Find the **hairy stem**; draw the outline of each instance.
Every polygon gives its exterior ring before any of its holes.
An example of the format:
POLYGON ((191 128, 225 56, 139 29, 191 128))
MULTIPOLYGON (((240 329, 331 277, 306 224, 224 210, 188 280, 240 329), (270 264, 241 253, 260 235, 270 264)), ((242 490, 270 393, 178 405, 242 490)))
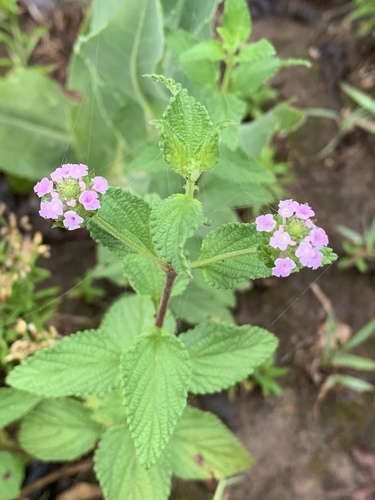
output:
POLYGON ((166 280, 162 296, 160 301, 159 306, 156 317, 155 324, 156 328, 161 328, 163 325, 168 306, 168 305, 173 287, 174 282, 177 276, 177 274, 171 265, 167 267, 166 274, 166 280))
POLYGON ((224 95, 228 92, 230 84, 232 73, 232 72, 234 65, 234 61, 232 56, 226 60, 226 66, 221 86, 221 91, 224 95))

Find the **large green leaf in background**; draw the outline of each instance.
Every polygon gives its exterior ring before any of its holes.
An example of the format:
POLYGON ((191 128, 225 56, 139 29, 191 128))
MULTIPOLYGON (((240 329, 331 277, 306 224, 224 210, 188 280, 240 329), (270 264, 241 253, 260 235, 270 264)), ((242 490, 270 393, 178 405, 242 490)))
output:
POLYGON ((157 464, 147 470, 141 463, 136 453, 133 441, 128 428, 125 426, 118 426, 106 431, 95 454, 95 471, 105 496, 106 500, 165 500, 168 498, 170 489, 170 468, 168 462, 164 459, 159 460, 157 464))
POLYGON ((0 451, 0 500, 7 500, 18 497, 18 496, 22 481, 24 472, 23 462, 20 456, 4 451, 0 451))
POLYGON ((209 36, 209 27, 212 23, 213 15, 220 0, 161 0, 164 14, 164 22, 167 27, 180 28, 195 35, 199 35, 200 40, 209 36))
POLYGON ((15 389, 15 388, 4 387, 0 389, 0 428, 4 427, 10 423, 19 419, 33 408, 40 400, 40 398, 34 394, 29 393, 24 391, 15 389))
POLYGON ((91 413, 78 401, 66 399, 58 400, 44 400, 22 420, 19 436, 20 445, 29 453, 44 461, 58 461, 73 460, 81 456, 91 449, 102 431, 102 427, 91 419, 91 413))
POLYGON ((270 332, 262 328, 248 325, 239 326, 231 324, 219 323, 212 321, 207 321, 198 325, 193 329, 181 334, 179 338, 185 346, 190 356, 192 363, 192 379, 189 386, 191 392, 200 394, 218 392, 242 380, 251 373, 274 352, 278 344, 277 338, 270 332))
POLYGON ((172 472, 178 477, 185 479, 218 479, 238 474, 251 466, 253 461, 245 448, 238 440, 216 416, 208 412, 204 412, 188 406, 184 411, 177 425, 166 451, 171 464, 172 472))
POLYGON ((15 176, 31 180, 37 180, 48 175, 60 164, 74 159, 70 150, 70 137, 67 124, 67 118, 69 102, 55 82, 31 69, 18 69, 0 80, 0 170, 15 176))
MULTIPOLYGON (((100 30, 80 38, 76 47, 76 53, 80 55, 91 70, 91 77, 96 79, 99 90, 103 93, 103 100, 107 111, 112 120, 117 122, 118 128, 126 138, 129 131, 127 126, 138 127, 140 122, 153 118, 153 110, 150 101, 158 92, 149 80, 142 78, 143 74, 153 72, 162 55, 163 43, 161 9, 158 0, 125 0, 120 7, 120 2, 112 3, 111 10, 112 15, 107 17, 107 21, 100 30), (119 101, 123 101, 122 117, 116 116, 118 112, 118 106, 113 104, 119 101)), ((96 9, 103 9, 99 2, 95 2, 94 7, 94 19, 96 19, 96 9)), ((138 141, 143 139, 139 136, 138 141)))

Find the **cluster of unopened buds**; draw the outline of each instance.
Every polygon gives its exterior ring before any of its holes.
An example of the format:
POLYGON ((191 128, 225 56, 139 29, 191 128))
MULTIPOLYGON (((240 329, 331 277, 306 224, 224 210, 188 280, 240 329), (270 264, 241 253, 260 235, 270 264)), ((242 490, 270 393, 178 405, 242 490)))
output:
POLYGON ((93 213, 100 208, 100 197, 108 190, 108 182, 104 177, 98 176, 93 177, 88 171, 88 167, 83 164, 64 164, 51 173, 50 178, 45 177, 34 186, 34 191, 42 199, 39 213, 43 218, 56 220, 55 226, 63 226, 69 230, 74 230, 82 227, 93 213))
POLYGON ((324 255, 322 249, 328 245, 328 238, 326 232, 321 228, 315 225, 311 217, 314 217, 315 213, 308 204, 299 204, 298 202, 288 199, 279 202, 277 214, 273 215, 272 214, 262 215, 256 218, 256 229, 262 232, 269 233, 269 252, 274 261, 274 266, 272 269, 272 275, 279 277, 287 277, 296 268, 306 267, 316 269, 321 265, 324 255))

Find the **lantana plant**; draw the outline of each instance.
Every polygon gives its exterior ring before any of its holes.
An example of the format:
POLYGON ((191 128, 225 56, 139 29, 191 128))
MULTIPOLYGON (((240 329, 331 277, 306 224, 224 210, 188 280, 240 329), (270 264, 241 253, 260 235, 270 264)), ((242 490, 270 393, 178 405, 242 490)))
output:
POLYGON ((152 122, 159 131, 161 152, 169 166, 184 179, 184 191, 162 199, 154 194, 142 199, 119 187, 107 187, 106 179, 89 174, 86 165, 64 165, 35 186, 36 193, 42 198, 40 214, 71 230, 86 225, 93 239, 122 260, 124 273, 136 293, 122 296, 108 311, 98 329, 75 333, 30 357, 12 371, 7 379, 10 388, 2 389, 15 410, 5 418, 6 423, 22 418, 18 441, 28 454, 42 460, 55 461, 75 460, 97 446, 94 453, 94 468, 106 500, 161 500, 169 497, 172 475, 185 479, 220 479, 240 473, 251 465, 252 459, 244 447, 215 416, 189 405, 193 395, 221 391, 244 379, 273 354, 278 344, 276 337, 264 328, 207 320, 180 334, 176 326, 176 319, 169 309, 170 298, 181 294, 202 272, 207 283, 218 289, 229 289, 249 279, 288 275, 304 266, 317 268, 337 258, 326 245, 328 241, 325 232, 316 226, 312 209, 307 205, 288 200, 281 201, 277 215, 260 215, 255 223, 229 223, 220 225, 204 238, 197 258, 187 250, 201 228, 212 223, 197 196, 201 176, 209 175, 219 159, 219 131, 233 122, 212 123, 205 107, 197 101, 178 83, 159 75, 149 75, 154 81, 164 83, 173 95, 162 118, 152 122), (21 400, 28 403, 14 405, 21 400))

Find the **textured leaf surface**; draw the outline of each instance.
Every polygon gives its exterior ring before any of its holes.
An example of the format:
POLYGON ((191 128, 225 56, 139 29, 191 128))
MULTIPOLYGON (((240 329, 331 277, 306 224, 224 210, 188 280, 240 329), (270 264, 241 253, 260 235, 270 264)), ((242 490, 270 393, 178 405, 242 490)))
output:
POLYGON ((38 396, 24 391, 6 387, 0 388, 0 429, 19 419, 31 410, 40 400, 38 396))
POLYGON ((252 458, 240 442, 216 416, 208 412, 204 412, 192 407, 186 407, 183 414, 178 423, 167 450, 173 474, 184 479, 219 479, 237 474, 249 468, 253 462, 252 458))
POLYGON ((223 39, 225 45, 232 53, 243 43, 247 41, 251 31, 251 20, 247 4, 245 0, 226 0, 225 3, 224 12, 222 20, 222 27, 218 28, 219 33, 223 39))
POLYGON ((18 497, 24 473, 23 463, 21 457, 5 451, 0 451, 0 500, 9 500, 18 497))
POLYGON ((12 370, 7 379, 8 384, 19 389, 26 390, 39 395, 48 397, 55 396, 81 395, 94 394, 99 395, 104 394, 119 384, 119 373, 120 353, 118 346, 114 344, 109 336, 103 330, 88 330, 65 337, 50 348, 44 349, 27 358, 23 363, 12 370))
POLYGON ((192 378, 188 389, 194 393, 210 393, 220 391, 240 381, 253 372, 255 368, 264 362, 275 350, 278 344, 276 337, 266 330, 248 325, 238 326, 232 324, 216 323, 212 321, 206 321, 178 337, 184 344, 190 356, 192 363, 192 378))
POLYGON ((149 220, 150 208, 142 199, 131 194, 119 188, 110 188, 103 198, 101 207, 97 213, 90 221, 88 226, 92 237, 97 242, 102 244, 119 257, 123 257, 130 252, 138 252, 151 258, 154 256, 154 252, 149 227, 149 220))
POLYGON ((0 80, 0 141, 2 145, 0 151, 0 160, 1 170, 16 176, 31 180, 36 180, 50 174, 52 165, 59 165, 62 159, 69 155, 69 135, 67 131, 67 112, 69 103, 57 84, 50 79, 31 69, 18 69, 0 80))
POLYGON ((109 309, 106 313, 100 325, 100 329, 105 332, 109 339, 110 343, 117 352, 123 352, 131 346, 134 340, 139 334, 148 332, 152 327, 154 323, 155 309, 151 299, 148 297, 142 297, 132 294, 126 294, 119 298, 109 309))
POLYGON ((124 403, 126 408, 129 427, 136 446, 137 453, 142 464, 149 468, 156 461, 169 440, 178 419, 186 404, 187 390, 191 373, 191 369, 189 357, 185 348, 181 341, 172 335, 164 334, 145 335, 138 337, 132 347, 123 354, 121 368, 124 396, 124 403))
POLYGON ((19 434, 19 440, 22 447, 29 453, 42 460, 51 461, 63 461, 76 459, 90 450, 99 436, 102 428, 90 418, 91 413, 77 401, 66 399, 46 400, 42 402, 27 415, 22 421, 19 434))
POLYGON ((143 466, 137 456, 133 441, 128 428, 124 426, 118 426, 106 431, 95 454, 94 460, 95 464, 95 472, 102 488, 106 500, 124 499, 129 500, 167 500, 170 490, 170 467, 164 460, 160 460, 156 465, 148 469, 143 466))
POLYGON ((159 202, 152 211, 150 221, 151 232, 156 249, 164 260, 172 265, 177 273, 184 273, 188 272, 188 265, 184 251, 186 241, 204 223, 204 217, 202 205, 197 199, 189 198, 182 194, 176 194, 159 202))
POLYGON ((204 106, 189 95, 187 89, 183 89, 172 97, 162 119, 153 121, 154 126, 159 129, 161 138, 160 145, 166 162, 177 172, 184 176, 195 175, 195 181, 200 172, 211 169, 217 162, 219 158, 218 132, 220 125, 213 125, 204 106))
POLYGON ((212 285, 219 288, 231 288, 242 281, 270 276, 272 271, 259 260, 257 255, 259 242, 261 237, 259 232, 256 231, 255 224, 251 224, 234 223, 224 225, 209 234, 202 244, 201 257, 191 266, 203 268, 204 275, 207 281, 212 285))

